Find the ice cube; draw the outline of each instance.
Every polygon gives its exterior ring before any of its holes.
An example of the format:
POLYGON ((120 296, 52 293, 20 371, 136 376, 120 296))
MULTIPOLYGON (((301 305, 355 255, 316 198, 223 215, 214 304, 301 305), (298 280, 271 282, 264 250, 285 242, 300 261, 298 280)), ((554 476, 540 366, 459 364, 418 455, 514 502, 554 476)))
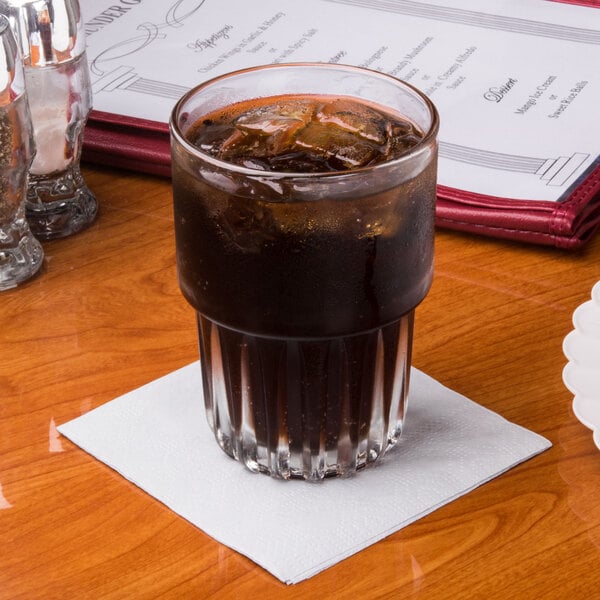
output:
POLYGON ((296 146, 310 154, 326 158, 328 162, 333 168, 342 169, 356 168, 366 166, 381 154, 377 144, 356 136, 353 132, 343 129, 332 123, 323 123, 315 121, 311 123, 299 132, 295 141, 296 146))
POLYGON ((252 156, 271 156, 281 154, 288 151, 292 148, 294 138, 298 131, 304 127, 311 120, 313 113, 313 105, 296 101, 282 101, 266 106, 258 107, 248 111, 235 120, 235 125, 238 130, 253 140, 252 146, 256 153, 252 156))
POLYGON ((341 129, 353 133, 361 138, 383 146, 387 140, 387 128, 388 120, 379 112, 355 101, 340 98, 330 103, 323 105, 317 113, 316 118, 321 123, 330 123, 341 129))
POLYGON ((301 151, 290 152, 269 158, 269 165, 271 170, 292 173, 313 173, 333 171, 338 170, 339 166, 335 166, 329 163, 327 156, 314 155, 314 153, 301 151))
POLYGON ((396 156, 402 153, 416 145, 421 141, 422 137, 414 133, 409 133, 399 136, 392 137, 390 146, 391 148, 390 152, 396 156))
POLYGON ((204 122, 205 126, 197 131, 198 136, 189 139, 195 146, 211 155, 221 158, 222 150, 224 147, 226 152, 229 147, 234 146, 236 139, 242 139, 242 134, 229 124, 215 124, 208 120, 204 122))

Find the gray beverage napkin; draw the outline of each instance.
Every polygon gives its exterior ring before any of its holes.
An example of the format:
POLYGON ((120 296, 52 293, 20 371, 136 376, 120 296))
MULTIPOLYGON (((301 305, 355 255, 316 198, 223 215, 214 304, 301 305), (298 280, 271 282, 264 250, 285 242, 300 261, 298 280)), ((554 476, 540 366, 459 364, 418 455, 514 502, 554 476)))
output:
POLYGON ((447 388, 413 368, 405 429, 401 442, 376 464, 347 479, 330 479, 314 484, 298 481, 278 481, 264 475, 253 474, 220 451, 206 422, 201 391, 200 365, 196 362, 124 395, 58 427, 59 432, 218 541, 243 554, 286 583, 295 583, 310 577, 409 524, 551 446, 548 440, 508 421, 447 388))

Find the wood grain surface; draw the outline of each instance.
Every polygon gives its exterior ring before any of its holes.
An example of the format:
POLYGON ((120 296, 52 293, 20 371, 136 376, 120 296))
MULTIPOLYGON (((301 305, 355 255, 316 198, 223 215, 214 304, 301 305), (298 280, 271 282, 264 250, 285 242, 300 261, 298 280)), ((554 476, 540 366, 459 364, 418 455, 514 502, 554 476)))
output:
POLYGON ((71 238, 45 243, 45 265, 36 279, 0 295, 0 600, 12 599, 279 598, 560 599, 594 598, 600 589, 600 451, 593 444, 591 432, 578 422, 571 411, 572 396, 562 384, 562 340, 572 328, 572 310, 588 299, 593 284, 600 279, 600 236, 576 253, 439 231, 436 238, 436 273, 432 290, 417 312, 414 353, 415 366, 473 400, 550 439, 554 447, 313 578, 288 587, 249 560, 218 543, 58 434, 56 426, 198 358, 194 314, 178 290, 175 267, 170 181, 116 170, 86 167, 84 176, 101 203, 100 217, 91 228, 71 238))

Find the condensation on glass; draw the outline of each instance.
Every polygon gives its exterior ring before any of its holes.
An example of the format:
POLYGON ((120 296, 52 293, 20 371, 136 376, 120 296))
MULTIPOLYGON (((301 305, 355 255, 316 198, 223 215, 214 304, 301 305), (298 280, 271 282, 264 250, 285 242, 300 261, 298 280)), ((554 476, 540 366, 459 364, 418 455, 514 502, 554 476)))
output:
MULTIPOLYGON (((174 208, 178 274, 182 293, 197 311, 204 399, 209 423, 221 449, 253 471, 284 479, 320 480, 327 477, 349 475, 381 458, 398 440, 403 430, 411 361, 414 309, 426 295, 432 281, 438 116, 431 102, 414 88, 388 75, 353 67, 297 64, 256 68, 224 76, 195 88, 177 103, 171 119, 174 208), (411 121, 424 133, 420 142, 399 156, 370 167, 323 173, 265 171, 224 161, 197 148, 185 136, 196 123, 224 106, 256 98, 257 94, 271 98, 282 94, 354 98, 364 105, 376 104, 411 121)), ((267 127, 277 129, 274 115, 267 127)))

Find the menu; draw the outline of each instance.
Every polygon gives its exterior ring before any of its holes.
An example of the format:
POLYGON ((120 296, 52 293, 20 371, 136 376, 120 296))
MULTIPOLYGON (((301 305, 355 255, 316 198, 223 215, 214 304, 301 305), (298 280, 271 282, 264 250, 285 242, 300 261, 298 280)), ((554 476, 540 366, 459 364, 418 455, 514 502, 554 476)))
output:
MULTIPOLYGON (((236 0, 81 0, 93 87, 95 113, 91 120, 90 154, 99 157, 94 138, 108 128, 113 134, 121 129, 132 144, 140 133, 139 167, 145 150, 151 163, 164 149, 150 147, 163 136, 173 105, 182 94, 200 82, 229 71, 260 64, 311 61, 353 64, 389 73, 415 85, 433 100, 441 116, 439 176, 440 197, 453 206, 449 220, 460 226, 462 216, 477 226, 493 227, 493 223, 477 222, 486 210, 526 211, 538 222, 540 215, 572 214, 574 218, 598 200, 600 172, 600 12, 598 8, 540 0, 348 0, 263 0, 251 3, 236 0), (576 193, 577 201, 573 210, 564 208, 576 193), (591 185, 582 201, 581 185, 591 185), (470 211, 459 210, 466 201, 470 211)), ((572 231, 573 245, 582 236, 572 231)), ((131 147, 130 159, 136 163, 135 151, 131 147)), ((506 229, 515 229, 502 217, 506 229)))

